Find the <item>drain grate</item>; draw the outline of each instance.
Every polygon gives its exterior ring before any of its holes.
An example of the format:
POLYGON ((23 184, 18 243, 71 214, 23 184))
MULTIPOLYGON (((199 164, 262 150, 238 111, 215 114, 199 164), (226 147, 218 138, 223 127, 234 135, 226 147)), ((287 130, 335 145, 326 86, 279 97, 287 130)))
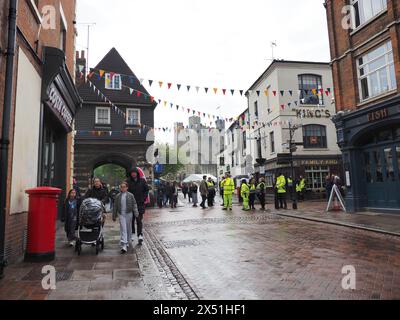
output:
POLYGON ((59 280, 59 282, 66 281, 70 280, 73 274, 73 271, 64 271, 60 272, 56 272, 56 279, 57 283, 59 280))
POLYGON ((167 241, 162 241, 163 244, 165 248, 169 249, 176 248, 190 247, 199 246, 207 243, 208 242, 204 240, 190 239, 189 240, 185 240, 167 241))

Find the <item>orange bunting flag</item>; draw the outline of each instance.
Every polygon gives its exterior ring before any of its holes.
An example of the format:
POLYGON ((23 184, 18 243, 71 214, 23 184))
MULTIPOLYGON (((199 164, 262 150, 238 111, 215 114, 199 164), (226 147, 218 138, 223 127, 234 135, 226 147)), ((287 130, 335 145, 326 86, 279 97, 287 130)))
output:
POLYGON ((163 85, 163 82, 161 81, 159 81, 159 83, 160 89, 163 85))
POLYGON ((265 96, 268 96, 268 90, 265 90, 264 92, 265 96))
POLYGON ((313 96, 314 95, 318 94, 317 93, 317 90, 316 89, 312 89, 313 96))
POLYGON ((105 72, 104 70, 99 70, 100 79, 101 78, 104 76, 105 72))
POLYGON ((218 90, 218 88, 215 88, 213 89, 215 94, 217 94, 218 90))

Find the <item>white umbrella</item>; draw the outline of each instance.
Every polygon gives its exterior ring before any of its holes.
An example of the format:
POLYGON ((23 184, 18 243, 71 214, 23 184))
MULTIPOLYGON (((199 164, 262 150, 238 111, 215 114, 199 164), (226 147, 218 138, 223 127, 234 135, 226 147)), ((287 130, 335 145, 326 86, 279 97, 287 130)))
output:
MULTIPOLYGON (((189 175, 185 180, 184 178, 183 183, 197 182, 201 182, 203 180, 203 176, 205 175, 199 174, 191 174, 193 175, 189 175)), ((211 177, 212 180, 216 182, 217 180, 218 179, 214 176, 210 175, 206 175, 207 177, 207 179, 211 177)))

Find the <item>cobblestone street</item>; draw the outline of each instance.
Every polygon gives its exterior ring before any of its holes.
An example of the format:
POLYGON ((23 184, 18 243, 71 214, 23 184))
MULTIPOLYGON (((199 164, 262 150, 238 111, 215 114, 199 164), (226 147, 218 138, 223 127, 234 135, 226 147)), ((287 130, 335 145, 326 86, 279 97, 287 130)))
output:
MULTIPOLYGON (((224 212, 219 205, 211 209, 194 209, 182 199, 177 209, 150 209, 145 216, 145 244, 141 247, 137 246, 126 255, 119 254, 119 228, 117 223, 107 222, 105 230, 106 244, 105 251, 96 256, 93 248, 84 247, 82 255, 78 257, 74 251, 66 245, 63 230, 59 230, 57 238, 57 258, 52 264, 57 270, 57 289, 49 292, 42 289, 41 281, 44 276, 41 272, 43 264, 22 263, 9 266, 6 270, 6 278, 0 281, 0 299, 100 300, 121 299, 145 300, 250 299, 400 299, 400 258, 398 254, 400 247, 400 237, 364 230, 284 216, 280 214, 295 214, 291 211, 263 213, 259 211, 244 213, 239 206, 234 206, 233 212, 224 212), (342 290, 342 266, 353 265, 356 270, 356 291, 342 290)), ((322 217, 322 203, 301 204, 297 215, 307 212, 316 215, 318 211, 322 217)))

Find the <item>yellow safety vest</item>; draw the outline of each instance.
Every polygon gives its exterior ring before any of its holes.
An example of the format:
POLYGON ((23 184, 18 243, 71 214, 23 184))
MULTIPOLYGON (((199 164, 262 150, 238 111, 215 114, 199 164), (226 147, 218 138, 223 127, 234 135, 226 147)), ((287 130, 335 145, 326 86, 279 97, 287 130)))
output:
POLYGON ((296 185, 296 192, 302 192, 305 187, 305 179, 301 179, 299 183, 299 184, 296 185))
POLYGON ((234 184, 234 182, 232 178, 227 178, 221 183, 224 191, 224 195, 231 195, 233 194, 235 189, 234 184))
POLYGON ((241 197, 243 198, 247 198, 249 197, 250 189, 248 185, 246 184, 242 184, 241 189, 241 197))
POLYGON ((278 176, 276 186, 278 194, 279 193, 286 193, 286 180, 284 176, 283 175, 279 177, 278 176))

